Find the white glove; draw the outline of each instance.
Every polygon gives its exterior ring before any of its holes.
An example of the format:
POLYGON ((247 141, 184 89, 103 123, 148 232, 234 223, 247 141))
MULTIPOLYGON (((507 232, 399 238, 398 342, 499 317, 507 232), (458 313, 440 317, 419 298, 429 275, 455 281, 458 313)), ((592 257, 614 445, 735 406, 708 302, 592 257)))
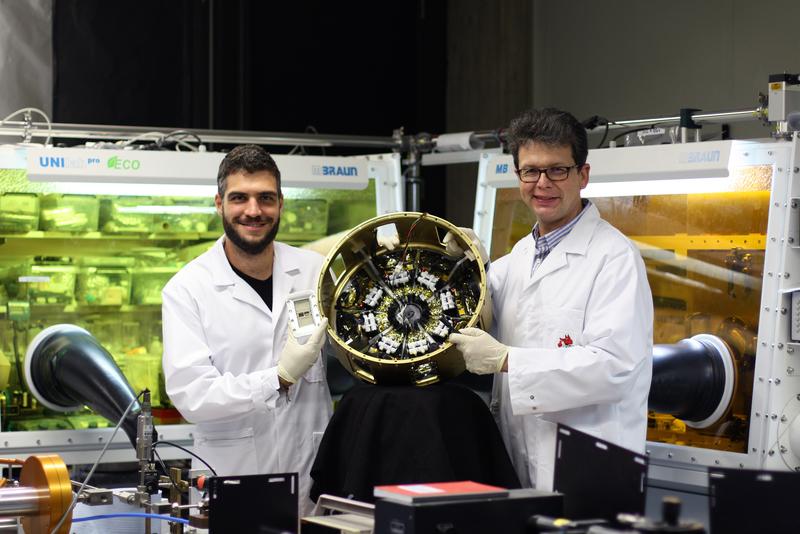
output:
POLYGON ((477 328, 469 327, 461 329, 458 333, 452 333, 448 339, 463 355, 467 369, 471 372, 477 374, 487 374, 501 372, 508 354, 508 347, 499 342, 489 334, 477 328))
POLYGON ((295 337, 293 331, 289 329, 288 339, 278 363, 278 376, 288 382, 294 384, 314 365, 326 340, 327 318, 323 318, 319 325, 315 328, 305 343, 301 344, 295 337))
POLYGON ((390 251, 394 250, 399 244, 399 237, 397 233, 391 234, 384 234, 378 233, 376 237, 377 243, 380 246, 385 248, 390 251))
MULTIPOLYGON (((451 232, 447 232, 442 241, 445 246, 446 252, 451 256, 460 256, 466 254, 471 261, 476 259, 470 250, 465 251, 459 244, 451 232)), ((484 265, 488 262, 489 256, 484 246, 476 234, 471 228, 458 227, 472 242, 474 246, 478 249, 480 256, 479 261, 484 265)))

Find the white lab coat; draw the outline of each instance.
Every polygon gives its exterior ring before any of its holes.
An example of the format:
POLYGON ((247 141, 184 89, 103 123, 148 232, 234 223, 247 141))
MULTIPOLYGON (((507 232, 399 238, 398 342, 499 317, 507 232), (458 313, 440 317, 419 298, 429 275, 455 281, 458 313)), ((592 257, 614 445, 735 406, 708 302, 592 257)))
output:
POLYGON ((276 243, 273 270, 273 302, 271 311, 252 287, 234 273, 224 253, 222 236, 211 249, 188 264, 170 280, 163 291, 164 376, 168 395, 185 419, 197 425, 193 449, 221 475, 299 472, 300 511, 303 515, 311 510, 309 472, 321 438, 332 412, 332 404, 326 380, 324 355, 288 392, 279 392, 277 365, 287 338, 286 296, 295 290, 315 289, 323 258, 319 254, 276 243))
POLYGON ((499 373, 495 378, 492 406, 511 457, 523 485, 545 490, 552 488, 555 451, 556 423, 562 423, 640 453, 644 453, 647 419, 647 402, 652 372, 653 304, 644 266, 639 252, 627 238, 601 218, 595 206, 590 205, 570 233, 550 252, 531 277, 535 243, 530 234, 517 243, 509 254, 492 263, 488 273, 496 320, 495 333, 499 341, 509 346, 508 373, 499 373))

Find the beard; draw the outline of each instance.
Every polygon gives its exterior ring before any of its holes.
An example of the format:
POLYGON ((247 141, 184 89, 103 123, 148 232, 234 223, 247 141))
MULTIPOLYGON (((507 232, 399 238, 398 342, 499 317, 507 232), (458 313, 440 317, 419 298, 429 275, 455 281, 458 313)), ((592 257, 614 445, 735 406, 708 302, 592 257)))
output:
POLYGON ((261 239, 255 242, 246 240, 237 232, 234 226, 223 214, 222 219, 223 227, 226 237, 238 248, 245 253, 251 255, 257 255, 264 251, 274 240, 279 230, 280 217, 276 218, 274 225, 266 235, 261 239))

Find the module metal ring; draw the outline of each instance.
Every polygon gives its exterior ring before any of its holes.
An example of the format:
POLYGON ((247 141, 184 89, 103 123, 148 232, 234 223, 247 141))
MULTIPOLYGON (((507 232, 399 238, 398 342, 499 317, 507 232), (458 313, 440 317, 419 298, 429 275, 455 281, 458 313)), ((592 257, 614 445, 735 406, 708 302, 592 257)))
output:
POLYGON ((409 384, 425 386, 464 372, 464 358, 447 339, 450 333, 468 326, 485 327, 481 315, 486 299, 486 273, 479 252, 467 235, 446 220, 427 214, 412 212, 398 212, 368 220, 349 232, 326 257, 318 284, 318 299, 321 313, 329 318, 328 334, 340 363, 353 375, 363 381, 375 384, 409 384), (378 235, 393 226, 400 242, 394 248, 379 244, 378 235), (449 232, 456 246, 451 245, 449 253, 443 240, 449 232))

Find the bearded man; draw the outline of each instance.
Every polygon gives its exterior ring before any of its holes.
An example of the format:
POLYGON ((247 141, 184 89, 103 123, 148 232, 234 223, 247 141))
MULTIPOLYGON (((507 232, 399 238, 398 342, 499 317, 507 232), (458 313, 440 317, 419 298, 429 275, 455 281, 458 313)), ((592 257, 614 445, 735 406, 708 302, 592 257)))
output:
POLYGON ((319 356, 325 344, 327 320, 323 320, 304 345, 298 342, 288 328, 287 296, 293 292, 315 288, 324 257, 275 241, 283 205, 279 170, 273 158, 260 146, 247 145, 234 148, 220 164, 215 202, 225 233, 209 250, 188 264, 169 281, 162 292, 163 362, 166 390, 171 400, 186 420, 197 425, 194 437, 194 451, 221 476, 299 472, 299 512, 305 516, 314 504, 307 498, 310 485, 309 471, 333 407, 326 380, 325 358, 319 356))

